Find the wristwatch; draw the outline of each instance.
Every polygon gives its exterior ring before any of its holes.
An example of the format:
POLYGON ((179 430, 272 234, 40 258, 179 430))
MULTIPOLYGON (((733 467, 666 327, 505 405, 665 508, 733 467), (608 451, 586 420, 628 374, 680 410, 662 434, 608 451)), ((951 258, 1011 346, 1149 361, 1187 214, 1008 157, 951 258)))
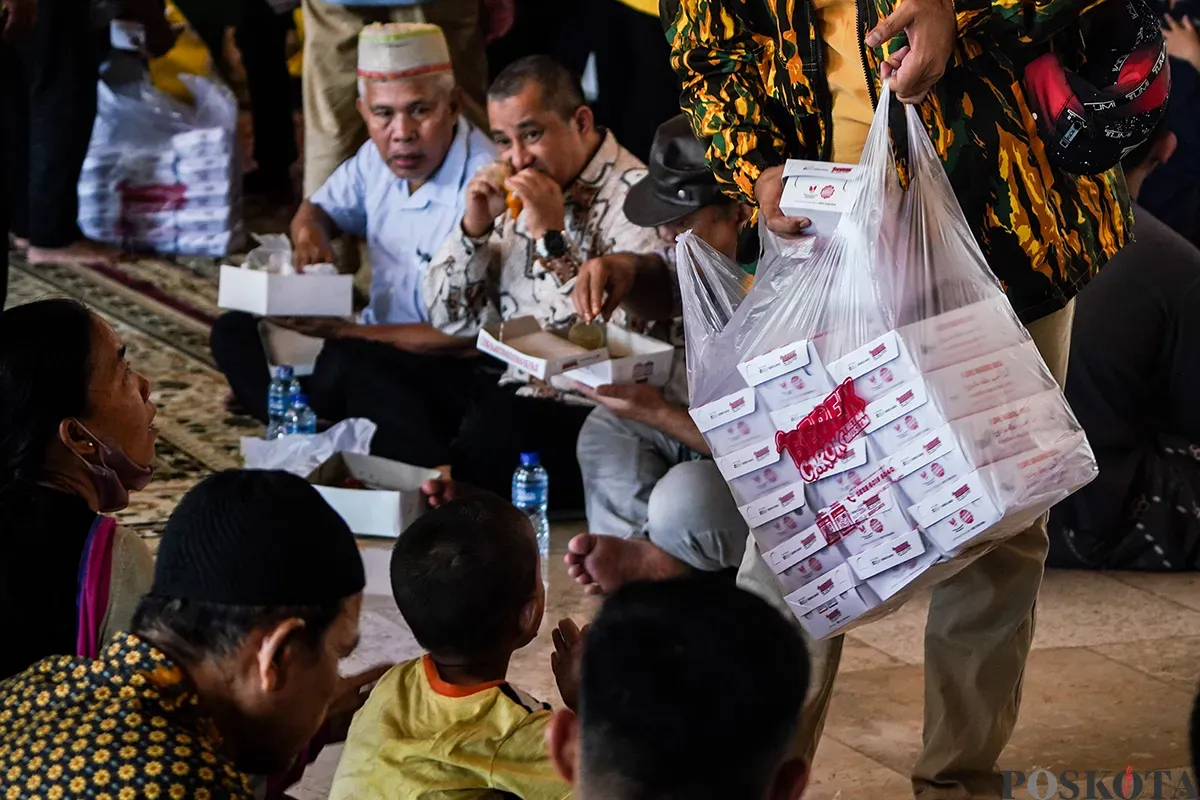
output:
POLYGON ((536 243, 536 252, 541 259, 558 259, 564 257, 568 252, 567 244, 562 232, 555 230, 547 230, 536 243))

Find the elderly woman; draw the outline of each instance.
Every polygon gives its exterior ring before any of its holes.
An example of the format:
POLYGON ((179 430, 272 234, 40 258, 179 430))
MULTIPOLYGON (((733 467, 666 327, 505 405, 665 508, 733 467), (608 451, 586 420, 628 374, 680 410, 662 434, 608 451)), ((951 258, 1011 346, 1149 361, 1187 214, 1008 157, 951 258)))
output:
POLYGON ((121 528, 106 514, 126 508, 130 492, 142 489, 150 479, 157 434, 149 382, 128 363, 124 346, 110 326, 76 301, 54 299, 15 307, 0 313, 0 614, 6 632, 4 648, 0 648, 0 680, 49 655, 71 653, 92 657, 110 634, 129 625, 138 599, 149 587, 154 565, 149 550, 137 536, 121 528))

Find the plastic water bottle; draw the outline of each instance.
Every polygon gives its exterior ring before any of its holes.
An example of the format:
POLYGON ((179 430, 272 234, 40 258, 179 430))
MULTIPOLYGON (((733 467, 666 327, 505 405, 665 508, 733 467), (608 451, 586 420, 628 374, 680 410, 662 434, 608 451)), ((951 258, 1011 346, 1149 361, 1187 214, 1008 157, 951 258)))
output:
POLYGON ((288 385, 287 394, 287 403, 286 408, 290 408, 295 405, 298 398, 304 396, 304 390, 298 377, 293 374, 288 385))
POLYGON ((528 515, 535 531, 539 553, 541 557, 543 582, 548 584, 548 572, 550 537, 550 530, 547 516, 548 508, 549 480, 547 471, 541 466, 539 453, 523 453, 520 457, 520 466, 515 470, 512 481, 512 504, 528 515))
POLYGON ((307 397, 303 394, 298 394, 293 403, 284 416, 284 430, 286 435, 297 434, 316 434, 317 420, 315 413, 307 406, 307 397))
POLYGON ((290 386, 294 378, 294 372, 291 366, 278 366, 270 383, 268 391, 268 425, 266 437, 270 441, 284 435, 284 416, 291 404, 290 399, 290 386))

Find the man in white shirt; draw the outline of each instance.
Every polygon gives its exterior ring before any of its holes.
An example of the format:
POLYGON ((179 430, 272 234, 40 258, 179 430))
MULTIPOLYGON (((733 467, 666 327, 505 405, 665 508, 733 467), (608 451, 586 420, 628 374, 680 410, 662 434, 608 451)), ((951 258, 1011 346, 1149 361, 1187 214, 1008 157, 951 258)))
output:
POLYGON ((576 317, 571 291, 579 266, 589 259, 612 252, 650 252, 658 246, 655 231, 632 224, 623 213, 625 194, 645 173, 643 164, 621 147, 612 134, 596 126, 576 79, 560 64, 545 56, 530 56, 505 67, 488 92, 492 137, 500 152, 502 163, 479 172, 468 188, 461 229, 449 238, 424 274, 421 291, 430 324, 406 326, 428 338, 429 348, 407 345, 388 373, 353 367, 342 372, 353 404, 345 409, 348 415, 367 417, 379 425, 371 447, 379 455, 422 466, 450 466, 453 478, 507 495, 521 452, 538 452, 552 479, 551 506, 560 509, 583 509, 583 488, 575 453, 576 438, 592 405, 510 374, 498 381, 500 362, 481 356, 470 357, 478 330, 488 323, 532 314, 542 325, 569 325, 576 317), (521 205, 515 217, 506 200, 510 192, 521 205), (482 378, 491 369, 490 385, 482 378))
MULTIPOLYGON (((332 240, 344 233, 365 238, 372 266, 371 298, 360 325, 310 321, 301 327, 323 336, 389 341, 398 326, 428 321, 420 289, 421 277, 444 241, 456 228, 464 210, 465 188, 477 170, 495 159, 491 140, 461 115, 460 90, 456 87, 442 30, 430 24, 394 24, 365 27, 359 39, 359 108, 372 137, 309 198, 303 202, 291 225, 296 267, 333 261, 332 240)), ((260 418, 266 417, 267 367, 258 336, 258 318, 237 312, 223 315, 213 328, 212 347, 217 364, 225 373, 238 400, 260 418)), ((337 392, 339 381, 314 376, 310 399, 319 413, 334 415, 343 403, 337 392)), ((321 359, 326 371, 340 360, 321 359)))

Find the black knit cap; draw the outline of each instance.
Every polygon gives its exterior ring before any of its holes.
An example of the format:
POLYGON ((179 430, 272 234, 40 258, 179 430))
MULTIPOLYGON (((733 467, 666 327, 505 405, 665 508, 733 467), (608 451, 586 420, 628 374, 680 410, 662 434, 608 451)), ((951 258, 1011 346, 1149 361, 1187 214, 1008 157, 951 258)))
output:
POLYGON ((281 471, 229 470, 209 476, 185 495, 168 521, 158 551, 151 595, 228 605, 267 606, 320 605, 352 596, 362 591, 365 585, 364 567, 353 536, 345 522, 305 479, 281 471))

